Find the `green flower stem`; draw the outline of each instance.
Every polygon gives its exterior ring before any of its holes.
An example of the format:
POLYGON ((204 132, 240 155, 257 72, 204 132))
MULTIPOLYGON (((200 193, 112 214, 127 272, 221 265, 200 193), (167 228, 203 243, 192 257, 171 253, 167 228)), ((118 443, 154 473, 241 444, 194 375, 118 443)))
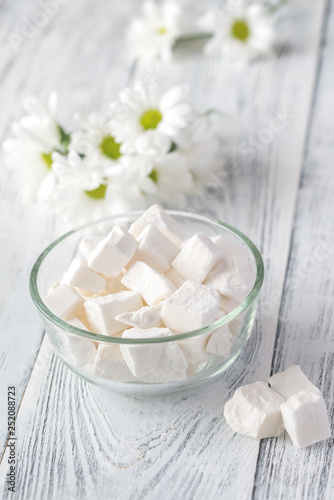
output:
POLYGON ((182 35, 176 39, 175 44, 179 44, 179 43, 196 41, 201 40, 205 40, 210 39, 213 35, 212 33, 206 32, 199 32, 197 33, 191 33, 183 35, 182 35))

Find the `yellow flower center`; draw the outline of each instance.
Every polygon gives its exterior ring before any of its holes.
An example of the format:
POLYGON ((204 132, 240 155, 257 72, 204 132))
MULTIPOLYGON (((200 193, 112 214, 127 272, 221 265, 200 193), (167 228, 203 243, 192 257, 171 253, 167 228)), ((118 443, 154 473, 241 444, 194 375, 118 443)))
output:
POLYGON ((250 30, 248 25, 245 20, 240 19, 235 21, 232 26, 231 29, 232 36, 243 42, 246 42, 250 35, 250 30))
POLYGON ((105 184, 101 184, 99 187, 93 190, 89 191, 85 191, 85 193, 89 196, 94 199, 102 199, 105 197, 106 189, 107 186, 105 184))
POLYGON ((159 28, 157 32, 159 33, 157 34, 161 34, 161 35, 166 33, 167 31, 165 27, 160 27, 162 28, 159 28))
POLYGON ((144 129, 145 130, 151 129, 155 129, 162 119, 162 115, 159 110, 155 109, 152 109, 147 111, 142 115, 140 119, 140 123, 144 129))
POLYGON ((48 153, 41 153, 42 160, 43 160, 46 166, 50 171, 53 163, 52 158, 52 152, 48 153))
POLYGON ((154 168, 148 176, 156 185, 158 182, 158 171, 154 168))
POLYGON ((105 136, 102 140, 100 144, 100 149, 103 154, 109 158, 113 160, 114 160, 118 159, 121 155, 120 148, 121 144, 120 143, 116 143, 115 139, 111 136, 105 136))

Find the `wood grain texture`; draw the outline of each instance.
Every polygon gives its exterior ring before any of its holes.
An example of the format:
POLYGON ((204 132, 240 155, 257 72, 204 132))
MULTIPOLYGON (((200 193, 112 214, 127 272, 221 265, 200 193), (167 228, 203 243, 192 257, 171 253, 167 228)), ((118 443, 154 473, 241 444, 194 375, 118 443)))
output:
MULTIPOLYGON (((274 349, 278 317, 288 258, 301 169, 315 82, 324 2, 319 2, 309 7, 289 12, 280 20, 284 45, 280 47, 276 58, 239 69, 219 60, 205 59, 198 51, 180 52, 161 83, 162 87, 184 82, 190 84, 192 101, 201 109, 218 106, 223 114, 219 132, 224 136, 223 150, 237 165, 237 169, 227 171, 223 188, 213 181, 214 198, 203 197, 204 205, 190 208, 215 215, 246 232, 262 250, 267 272, 261 303, 254 333, 246 350, 236 364, 217 379, 203 387, 186 393, 148 399, 132 398, 104 392, 89 386, 70 373, 52 354, 47 339, 43 342, 22 401, 17 424, 19 434, 17 499, 87 499, 93 497, 119 499, 148 499, 251 498, 256 474, 255 495, 263 499, 269 487, 263 479, 266 470, 260 459, 257 473, 259 443, 249 438, 235 436, 222 417, 224 403, 239 385, 268 377, 274 349), (262 139, 278 109, 291 115, 289 122, 266 143, 262 139), (256 139, 255 155, 250 162, 244 153, 244 144, 256 139)), ((112 14, 112 3, 69 2, 68 11, 55 17, 49 30, 40 34, 39 44, 34 40, 34 64, 38 67, 47 88, 59 87, 62 95, 62 113, 67 121, 74 110, 81 109, 88 96, 87 109, 101 109, 127 80, 131 63, 118 43, 131 2, 122 2, 120 18, 112 27, 112 37, 116 48, 110 53, 108 14, 112 14), (54 46, 56 61, 55 77, 48 80, 46 60, 54 46), (57 57, 58 42, 67 49, 57 57), (70 25, 77 27, 70 35, 70 25)), ((0 374, 5 384, 15 372, 9 368, 15 355, 15 344, 5 339, 6 366, 0 374)), ((38 89, 37 77, 31 74, 27 83, 20 85, 24 93, 38 89)), ((20 359, 29 375, 33 360, 21 353, 20 359)), ((21 71, 28 65, 27 56, 21 58, 12 71, 21 71)), ((41 337, 36 320, 29 336, 41 337)), ((6 474, 6 453, 0 473, 0 485, 6 474)), ((7 16, 14 15, 16 7, 12 10, 6 2, 7 16)), ((28 380, 20 374, 21 392, 28 380)), ((13 332, 20 320, 16 318, 8 331, 13 332)), ((2 482, 3 498, 10 498, 2 482)), ((18 88, 7 99, 17 99, 18 88)), ((30 225, 19 210, 22 224, 30 225)), ((280 454, 272 462, 278 469, 280 454)), ((24 311, 33 307, 26 302, 24 311)), ((283 480, 279 486, 284 491, 283 480)))
MULTIPOLYGON (((321 71, 313 109, 311 130, 307 147, 305 164, 302 175, 290 257, 271 372, 281 371, 293 364, 299 364, 310 378, 323 392, 332 423, 334 415, 333 409, 334 375, 333 369, 334 357, 334 323, 333 310, 334 288, 334 217, 333 202, 334 180, 333 176, 334 132, 333 120, 328 111, 334 106, 333 86, 334 64, 334 3, 332 0, 328 14, 328 22, 325 34, 325 48, 321 64, 321 71)), ((296 450, 289 439, 285 436, 271 441, 263 441, 260 448, 259 461, 254 490, 254 497, 275 499, 284 498, 313 498, 332 499, 334 488, 333 438, 306 449, 296 450)))

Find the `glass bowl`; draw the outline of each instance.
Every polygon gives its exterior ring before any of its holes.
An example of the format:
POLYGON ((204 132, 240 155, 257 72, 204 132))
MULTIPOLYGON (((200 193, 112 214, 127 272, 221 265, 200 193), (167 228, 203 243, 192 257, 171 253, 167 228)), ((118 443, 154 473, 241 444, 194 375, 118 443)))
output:
POLYGON ((258 297, 264 278, 264 270, 263 261, 257 248, 246 236, 236 229, 215 219, 195 214, 175 211, 166 211, 183 226, 186 238, 198 232, 205 233, 211 237, 221 235, 232 242, 240 250, 253 274, 252 280, 253 286, 246 298, 236 306, 231 300, 223 299, 223 305, 226 315, 205 327, 185 333, 151 339, 135 339, 101 335, 78 328, 57 317, 48 309, 43 300, 52 286, 60 280, 73 258, 79 254, 78 246, 84 237, 103 237, 116 225, 120 225, 126 229, 144 212, 133 212, 106 218, 86 224, 65 234, 48 246, 38 258, 32 269, 30 277, 30 290, 33 301, 39 312, 50 340, 58 356, 74 373, 91 383, 108 390, 135 395, 145 395, 175 392, 199 385, 217 376, 233 364, 245 346, 251 334, 257 308, 258 297), (120 347, 139 350, 149 350, 151 356, 146 359, 162 359, 166 350, 176 344, 193 352, 187 371, 186 378, 161 382, 153 382, 136 379, 130 371, 121 353, 120 347), (227 326, 232 336, 229 347, 223 355, 209 354, 196 358, 196 346, 204 346, 212 334, 218 331, 225 331, 227 326), (95 362, 98 347, 107 353, 106 358, 100 357, 100 362, 95 362), (110 346, 104 350, 99 346, 110 346))

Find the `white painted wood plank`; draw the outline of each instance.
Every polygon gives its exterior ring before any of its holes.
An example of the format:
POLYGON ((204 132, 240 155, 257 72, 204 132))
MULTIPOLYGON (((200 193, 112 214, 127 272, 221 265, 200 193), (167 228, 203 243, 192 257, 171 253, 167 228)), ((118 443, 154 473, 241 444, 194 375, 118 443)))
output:
MULTIPOLYGON (((333 86, 334 64, 334 1, 330 6, 320 78, 314 105, 312 125, 299 195, 297 213, 293 235, 293 244, 291 252, 272 367, 273 373, 283 370, 293 364, 299 364, 304 371, 323 392, 330 415, 333 431, 334 346, 334 324, 333 309, 334 287, 334 221, 333 198, 334 184, 332 159, 334 154, 332 109, 334 105, 333 86)), ((327 441, 302 450, 295 449, 288 437, 284 436, 272 441, 263 441, 260 448, 259 461, 254 491, 254 498, 292 498, 297 499, 311 498, 332 499, 334 488, 333 438, 327 441)))
POLYGON ((284 276, 308 114, 317 57, 317 48, 322 9, 319 3, 302 17, 290 23, 291 52, 272 62, 255 65, 239 73, 220 62, 205 61, 198 54, 182 62, 170 77, 196 83, 193 98, 206 95, 214 103, 226 88, 231 94, 221 104, 232 111, 228 127, 229 153, 235 155, 239 142, 247 137, 250 129, 256 133, 271 120, 273 104, 284 104, 297 115, 290 128, 275 136, 270 145, 257 155, 258 169, 241 159, 241 174, 232 178, 222 200, 214 200, 213 207, 222 218, 247 231, 263 248, 270 275, 263 294, 271 298, 274 290, 278 296, 268 314, 259 317, 255 334, 240 362, 223 376, 201 389, 180 395, 143 400, 99 392, 78 380, 48 354, 47 343, 43 345, 22 403, 18 421, 18 429, 24 429, 19 455, 18 498, 87 498, 93 495, 102 498, 198 498, 203 497, 249 498, 252 491, 258 451, 257 443, 249 439, 239 439, 227 428, 221 415, 224 403, 236 386, 266 375, 269 371, 276 329, 277 315, 284 276), (246 106, 244 102, 260 101, 257 107, 246 106), (277 101, 278 89, 284 96, 285 102, 277 101), (291 29, 298 22, 300 33, 291 29), (284 192, 284 210, 280 195, 284 192))
MULTIPOLYGON (((81 2, 72 1, 60 7, 55 15, 50 17, 45 27, 38 30, 33 38, 22 43, 16 54, 7 37, 12 33, 21 34, 24 21, 33 23, 36 15, 41 9, 38 3, 19 1, 14 2, 6 1, 0 5, 1 28, 0 35, 1 54, 0 61, 1 92, 0 97, 0 141, 6 136, 13 120, 20 116, 22 98, 29 93, 46 99, 51 90, 56 88, 59 94, 61 119, 70 125, 74 111, 102 110, 127 82, 130 62, 124 47, 123 33, 127 20, 128 6, 122 3, 118 5, 100 0, 95 2, 85 0, 81 2)), ((39 254, 55 237, 63 232, 60 225, 55 222, 49 212, 38 207, 22 207, 10 174, 1 161, 0 176, 0 328, 0 446, 2 450, 7 436, 6 411, 7 386, 14 384, 17 388, 17 401, 19 402, 27 383, 43 334, 43 330, 29 295, 28 280, 31 267, 39 254)))

